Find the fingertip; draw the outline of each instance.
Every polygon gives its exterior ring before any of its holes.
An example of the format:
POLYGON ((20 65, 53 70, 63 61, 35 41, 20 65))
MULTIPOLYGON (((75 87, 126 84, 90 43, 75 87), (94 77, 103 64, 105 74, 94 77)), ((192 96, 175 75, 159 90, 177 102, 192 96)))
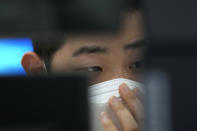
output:
POLYGON ((127 84, 126 83, 122 83, 120 86, 120 87, 123 86, 127 86, 127 84))
POLYGON ((103 121, 105 121, 107 118, 107 113, 105 112, 101 112, 99 116, 100 116, 100 120, 103 121))
POLYGON ((114 103, 117 101, 117 97, 115 96, 111 96, 108 101, 108 105, 111 107, 113 107, 114 103))
POLYGON ((107 113, 105 112, 101 112, 100 115, 100 117, 106 116, 107 113))
POLYGON ((121 90, 126 87, 128 87, 126 83, 122 83, 119 87, 119 90, 121 90))
POLYGON ((100 115, 100 120, 103 127, 105 131, 118 131, 116 127, 111 119, 106 112, 101 112, 100 115))
POLYGON ((116 98, 116 96, 111 96, 108 101, 108 103, 112 102, 114 98, 115 100, 116 98))

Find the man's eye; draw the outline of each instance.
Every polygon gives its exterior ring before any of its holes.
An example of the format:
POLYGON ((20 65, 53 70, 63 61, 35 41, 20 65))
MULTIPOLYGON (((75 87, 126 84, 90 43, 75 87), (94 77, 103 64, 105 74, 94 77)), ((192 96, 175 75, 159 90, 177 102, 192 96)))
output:
POLYGON ((143 66, 143 61, 139 60, 141 61, 136 61, 135 63, 130 66, 130 68, 135 69, 141 69, 143 66))
POLYGON ((86 68, 87 71, 92 72, 102 72, 103 71, 102 68, 101 68, 97 66, 93 66, 95 67, 90 67, 86 68))
POLYGON ((94 67, 90 67, 77 69, 77 71, 81 71, 90 72, 102 72, 103 71, 101 67, 97 66, 92 66, 94 67))

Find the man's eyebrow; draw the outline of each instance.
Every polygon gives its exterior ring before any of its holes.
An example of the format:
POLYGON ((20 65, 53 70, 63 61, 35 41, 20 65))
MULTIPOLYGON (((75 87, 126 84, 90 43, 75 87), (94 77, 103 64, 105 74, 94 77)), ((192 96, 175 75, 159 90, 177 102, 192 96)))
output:
POLYGON ((78 49, 79 50, 74 51, 74 52, 72 56, 76 57, 83 54, 98 53, 107 53, 108 49, 107 51, 107 48, 102 47, 98 46, 83 46, 78 49))
POLYGON ((137 40, 128 44, 124 45, 123 48, 125 50, 133 49, 140 48, 144 46, 145 46, 145 40, 143 39, 139 39, 141 40, 137 40))

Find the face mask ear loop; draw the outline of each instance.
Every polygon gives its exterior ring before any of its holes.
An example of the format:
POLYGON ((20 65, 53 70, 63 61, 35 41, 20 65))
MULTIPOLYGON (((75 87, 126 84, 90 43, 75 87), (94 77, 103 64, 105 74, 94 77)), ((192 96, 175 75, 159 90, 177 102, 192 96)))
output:
POLYGON ((46 75, 48 73, 45 62, 43 60, 43 67, 45 71, 46 75))

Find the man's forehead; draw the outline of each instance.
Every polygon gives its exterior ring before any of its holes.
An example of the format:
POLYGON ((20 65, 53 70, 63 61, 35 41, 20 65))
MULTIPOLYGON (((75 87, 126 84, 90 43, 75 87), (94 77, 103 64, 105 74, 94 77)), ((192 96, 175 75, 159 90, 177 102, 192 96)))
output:
POLYGON ((96 46, 100 46, 108 48, 114 48, 112 47, 122 46, 128 43, 131 43, 136 40, 144 36, 142 26, 140 21, 141 21, 139 13, 128 13, 130 14, 125 14, 124 18, 124 22, 121 24, 125 25, 121 27, 123 27, 123 30, 118 31, 115 33, 99 33, 93 32, 85 34, 81 33, 71 34, 67 37, 65 46, 69 46, 74 48, 78 48, 81 46, 92 46, 92 45, 96 46))

